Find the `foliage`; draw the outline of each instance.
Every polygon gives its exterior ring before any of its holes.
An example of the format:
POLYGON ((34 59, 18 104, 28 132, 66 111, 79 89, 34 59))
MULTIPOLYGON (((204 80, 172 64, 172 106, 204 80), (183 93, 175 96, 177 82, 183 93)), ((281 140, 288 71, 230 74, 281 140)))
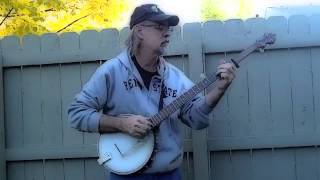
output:
POLYGON ((201 18, 206 21, 209 20, 224 20, 234 18, 247 18, 251 16, 253 11, 253 4, 254 0, 202 0, 201 9, 201 18))
POLYGON ((113 27, 123 27, 127 21, 128 14, 132 11, 132 7, 133 0, 0 0, 0 36, 34 34, 42 34, 48 32, 62 32, 73 31, 78 32, 87 29, 95 29, 99 30, 104 28, 113 27))

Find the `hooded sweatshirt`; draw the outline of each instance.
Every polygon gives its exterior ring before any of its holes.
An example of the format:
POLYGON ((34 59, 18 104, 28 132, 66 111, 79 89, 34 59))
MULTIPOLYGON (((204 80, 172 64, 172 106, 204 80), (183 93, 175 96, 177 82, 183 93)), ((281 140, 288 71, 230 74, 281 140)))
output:
MULTIPOLYGON (((68 110, 68 119, 72 127, 85 132, 99 132, 99 123, 102 113, 111 116, 117 116, 123 114, 135 114, 150 117, 158 112, 159 108, 159 102, 161 91, 161 86, 163 82, 163 106, 167 105, 189 89, 194 85, 179 69, 167 62, 163 58, 159 58, 157 70, 159 74, 152 77, 149 88, 145 87, 142 79, 127 50, 125 50, 116 57, 103 63, 95 72, 79 93, 75 97, 71 103, 68 110)), ((184 105, 160 124, 157 136, 157 150, 155 154, 150 168, 148 168, 144 173, 154 173, 170 171, 180 166, 183 158, 183 140, 180 133, 178 120, 193 129, 201 129, 206 128, 209 124, 209 115, 211 108, 204 103, 204 97, 200 94, 193 98, 190 102, 184 105)))

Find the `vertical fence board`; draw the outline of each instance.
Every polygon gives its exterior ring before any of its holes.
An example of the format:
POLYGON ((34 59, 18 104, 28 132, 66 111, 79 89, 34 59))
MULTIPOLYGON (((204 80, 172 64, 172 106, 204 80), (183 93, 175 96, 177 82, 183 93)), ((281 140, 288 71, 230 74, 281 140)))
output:
POLYGON ((268 64, 269 57, 265 54, 255 53, 247 57, 248 65, 248 80, 249 102, 249 117, 252 124, 250 125, 255 136, 261 136, 272 135, 272 127, 273 125, 271 120, 270 111, 270 99, 269 68, 268 64))
POLYGON ((119 32, 117 29, 105 29, 100 32, 101 40, 100 48, 101 48, 102 57, 109 58, 111 58, 115 56, 121 51, 120 47, 119 32))
POLYGON ((43 141, 44 145, 48 145, 56 147, 62 145, 62 137, 61 106, 61 101, 60 96, 61 98, 60 83, 60 76, 59 65, 49 66, 43 66, 41 69, 41 92, 42 98, 41 96, 42 102, 42 115, 44 126, 44 134, 43 141))
POLYGON ((263 35, 265 33, 269 32, 268 25, 267 27, 266 20, 262 18, 249 18, 251 19, 247 19, 244 23, 245 27, 247 31, 247 33, 251 34, 251 36, 253 35, 259 37, 263 35))
POLYGON ((25 167, 24 162, 7 162, 7 180, 25 180, 25 167))
POLYGON ((313 92, 311 64, 310 53, 310 49, 301 49, 297 50, 290 50, 288 56, 291 62, 291 73, 292 81, 291 79, 292 95, 293 118, 294 124, 294 129, 296 133, 304 133, 313 132, 315 125, 313 109, 313 92))
POLYGON ((5 127, 4 110, 4 90, 3 71, 3 61, 2 48, 1 39, 0 41, 0 179, 6 179, 6 170, 5 151, 5 127))
POLYGON ((236 152, 232 152, 231 158, 232 164, 233 174, 233 178, 231 179, 244 180, 252 180, 252 168, 253 170, 252 163, 252 155, 250 151, 234 151, 236 152))
POLYGON ((85 30, 80 33, 79 41, 80 39, 79 49, 84 52, 86 53, 82 55, 100 54, 99 53, 98 51, 97 51, 99 47, 100 41, 99 33, 97 31, 93 30, 85 30))
MULTIPOLYGON (((240 19, 229 19, 231 20, 226 20, 224 25, 225 27, 225 31, 226 35, 235 36, 241 36, 245 34, 246 32, 245 26, 242 20, 240 19)), ((229 40, 231 40, 230 38, 229 40)))
POLYGON ((288 20, 289 34, 296 35, 304 36, 308 34, 309 34, 310 30, 310 24, 309 20, 306 16, 302 15, 293 15, 295 16, 291 16, 288 20))
MULTIPOLYGON (((223 97, 222 97, 217 105, 213 110, 211 114, 210 126, 208 128, 208 138, 223 137, 229 137, 231 136, 230 131, 230 117, 228 103, 229 90, 227 90, 223 97)), ((212 55, 208 55, 206 56, 206 60, 205 71, 208 77, 211 74, 215 73, 220 60, 225 58, 225 54, 216 54, 212 55)), ((215 86, 212 86, 214 85, 209 86, 208 91, 213 90, 211 89, 215 86)))
POLYGON ((274 135, 287 135, 293 133, 293 117, 291 96, 291 86, 290 81, 291 83, 290 64, 290 58, 288 58, 288 53, 284 49, 280 51, 273 51, 269 52, 268 56, 271 64, 277 64, 270 69, 270 80, 271 112, 271 117, 273 124, 273 129, 274 135))
POLYGON ((34 67, 27 67, 22 69, 22 98, 24 129, 24 139, 25 147, 31 147, 35 145, 40 145, 43 141, 43 123, 41 115, 41 86, 40 69, 39 65, 34 67))
MULTIPOLYGON (((228 102, 229 90, 228 90, 214 109, 211 115, 210 127, 208 127, 208 138, 222 137, 231 135, 230 128, 230 118, 228 102)), ((215 46, 229 46, 225 41, 226 36, 222 36, 223 33, 225 35, 227 27, 220 21, 210 21, 203 24, 203 46, 205 52, 209 49, 215 48, 215 46), (222 42, 218 44, 215 42, 222 42)), ((209 54, 205 56, 205 71, 207 75, 209 75, 216 72, 218 64, 221 59, 225 59, 225 54, 223 53, 215 54, 211 55, 209 54)), ((208 87, 208 92, 213 88, 213 85, 208 87)))
POLYGON ((80 61, 77 59, 80 59, 79 50, 80 43, 79 36, 77 33, 72 32, 68 32, 66 33, 62 33, 60 36, 60 42, 59 47, 60 45, 60 58, 61 56, 60 62, 64 63, 64 60, 69 60, 80 61), (65 58, 66 57, 68 58, 65 58))
POLYGON ((232 174, 233 172, 232 165, 231 156, 230 152, 214 152, 212 153, 211 154, 211 161, 210 159, 211 165, 211 179, 216 180, 233 180, 232 174))
POLYGON ((276 37, 279 38, 279 35, 284 35, 288 33, 288 23, 286 18, 282 16, 276 16, 268 18, 266 23, 270 33, 274 33, 278 36, 276 37))
POLYGON ((316 160, 317 174, 317 180, 319 180, 320 178, 320 155, 319 157, 320 153, 319 148, 317 145, 316 150, 315 157, 314 157, 316 160))
MULTIPOLYGON (((246 37, 246 34, 248 34, 248 32, 245 27, 245 25, 243 21, 239 19, 233 19, 225 21, 224 26, 224 38, 225 36, 224 42, 226 49, 230 49, 230 51, 234 51, 236 49, 241 49, 245 48, 248 44, 248 42, 249 42, 247 38, 251 36, 246 37)), ((215 43, 216 46, 219 47, 219 44, 215 43)))
POLYGON ((253 179, 256 180, 268 180, 273 179, 273 174, 271 166, 272 167, 273 167, 272 156, 272 150, 270 149, 266 150, 259 150, 253 151, 253 155, 252 159, 253 163, 252 162, 253 175, 253 179))
MULTIPOLYGON (((228 97, 229 99, 229 107, 230 120, 231 136, 239 137, 243 136, 247 136, 253 133, 252 132, 251 122, 249 118, 249 105, 248 86, 247 67, 248 61, 244 61, 241 63, 241 67, 237 70, 237 77, 230 86, 228 97)), ((227 58, 232 58, 236 56, 235 54, 227 54, 227 58)))
POLYGON ((81 145, 83 144, 83 133, 80 132, 70 127, 70 123, 68 121, 68 117, 67 112, 69 105, 73 99, 76 93, 80 92, 81 88, 80 64, 69 64, 67 65, 62 65, 60 70, 61 72, 61 89, 62 109, 62 113, 63 135, 63 142, 64 146, 81 145))
POLYGON ((185 180, 194 180, 195 178, 194 167, 194 163, 193 154, 189 152, 185 152, 187 153, 184 153, 183 162, 181 167, 182 173, 182 179, 185 180))
POLYGON ((126 46, 126 41, 128 37, 130 34, 131 30, 127 27, 126 27, 122 29, 121 29, 119 33, 119 45, 121 49, 125 48, 126 46))
POLYGON ((296 179, 295 168, 295 153, 293 149, 275 149, 273 152, 273 157, 272 162, 273 160, 273 166, 269 168, 273 169, 272 170, 274 180, 282 180, 286 179, 287 180, 291 180, 296 179))
POLYGON ((86 159, 84 163, 85 163, 85 171, 84 169, 85 175, 85 179, 88 180, 94 179, 97 180, 107 180, 109 179, 108 175, 109 175, 108 171, 102 166, 99 166, 96 160, 97 159, 86 159))
POLYGON ((320 133, 320 94, 317 92, 320 92, 320 70, 319 72, 320 66, 320 60, 319 62, 320 56, 320 47, 311 49, 311 58, 312 68, 313 86, 313 91, 314 109, 315 131, 318 133, 320 133))
POLYGON ((23 61, 18 62, 23 64, 21 65, 23 65, 27 62, 32 64, 33 65, 37 64, 38 60, 40 56, 41 47, 40 44, 40 37, 35 35, 27 35, 22 37, 22 46, 21 57, 24 57, 23 61))
POLYGON ((58 59, 59 61, 60 49, 60 40, 57 34, 53 33, 47 33, 43 35, 42 35, 40 40, 40 44, 41 52, 42 56, 46 58, 42 60, 46 62, 47 63, 57 63, 58 59))
POLYGON ((45 163, 44 172, 45 176, 45 180, 63 180, 64 178, 64 174, 63 164, 62 160, 46 160, 45 163))
MULTIPOLYGON (((201 38, 201 26, 198 22, 184 25, 184 40, 188 43, 189 67, 193 67, 190 70, 190 79, 195 82, 199 81, 200 77, 199 76, 203 71, 203 66, 201 38)), ((192 144, 193 142, 193 148, 195 179, 209 179, 208 164, 207 142, 206 140, 207 138, 206 131, 193 131, 192 135, 193 139, 192 144)))
POLYGON ((226 36, 220 36, 226 32, 224 24, 220 21, 208 21, 210 22, 205 22, 203 26, 202 41, 203 39, 203 51, 207 53, 208 49, 215 49, 216 46, 218 46, 214 43, 219 42, 219 46, 223 46, 223 47, 227 46, 227 43, 225 41, 226 36))
POLYGON ((2 41, 2 47, 1 47, 3 50, 3 63, 6 64, 13 64, 15 63, 15 59, 18 59, 19 56, 21 56, 21 47, 19 42, 19 38, 16 36, 6 36, 8 37, 4 37, 1 41, 2 41))
POLYGON ((93 30, 85 30, 87 31, 82 31, 79 38, 80 38, 80 50, 81 58, 87 60, 97 60, 101 59, 101 57, 105 58, 109 58, 111 54, 115 54, 115 52, 118 52, 118 38, 117 34, 104 32, 105 33, 98 33, 97 31, 93 30), (113 42, 108 45, 105 44, 106 39, 110 39, 114 40, 113 42))
POLYGON ((310 34, 315 34, 319 35, 320 33, 320 14, 316 15, 314 15, 309 18, 310 22, 310 34))
POLYGON ((64 160, 64 176, 65 180, 85 180, 85 173, 84 164, 84 160, 74 159, 66 159, 68 160, 64 160))
POLYGON ((22 138, 24 133, 22 109, 22 86, 21 82, 22 82, 21 76, 22 76, 20 67, 18 68, 9 68, 4 71, 4 89, 5 111, 5 118, 6 124, 5 128, 6 132, 6 148, 23 147, 24 143, 24 138, 22 138))
POLYGON ((25 162, 25 180, 42 180, 46 179, 44 177, 43 161, 27 161, 29 162, 25 162))
POLYGON ((190 72, 189 67, 190 69, 188 59, 186 56, 179 56, 177 57, 167 57, 166 60, 167 61, 182 71, 183 71, 183 73, 187 76, 189 76, 189 70, 190 72))
MULTIPOLYGON (((250 118, 252 132, 255 136, 270 135, 272 134, 272 123, 270 113, 270 98, 269 67, 270 63, 268 55, 268 52, 264 53, 258 53, 254 52, 245 59, 248 65, 248 85, 249 107, 249 120, 250 118)), ((245 25, 246 29, 250 36, 260 41, 265 33, 269 32, 268 26, 265 19, 259 18, 252 18, 245 21, 245 25)))
POLYGON ((312 147, 308 148, 304 148, 296 149, 296 168, 297 180, 307 180, 305 179, 312 180, 316 180, 318 179, 317 168, 317 158, 314 158, 318 155, 317 154, 316 148, 312 147))

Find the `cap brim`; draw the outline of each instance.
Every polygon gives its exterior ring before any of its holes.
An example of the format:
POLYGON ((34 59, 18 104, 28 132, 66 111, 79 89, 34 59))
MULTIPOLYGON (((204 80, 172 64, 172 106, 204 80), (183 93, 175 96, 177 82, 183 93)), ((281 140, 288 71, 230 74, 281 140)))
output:
POLYGON ((148 20, 153 21, 158 23, 167 22, 168 22, 168 25, 171 26, 176 26, 179 22, 179 17, 174 15, 170 15, 161 14, 154 16, 153 16, 149 18, 148 19, 148 20))

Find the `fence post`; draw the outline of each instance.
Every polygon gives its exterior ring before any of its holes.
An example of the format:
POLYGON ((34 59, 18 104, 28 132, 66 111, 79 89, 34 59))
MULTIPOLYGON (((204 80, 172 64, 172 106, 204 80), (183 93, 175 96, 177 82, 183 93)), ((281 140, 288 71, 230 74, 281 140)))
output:
MULTIPOLYGON (((203 61, 202 37, 201 24, 199 23, 184 24, 184 34, 183 36, 188 48, 189 64, 189 75, 190 79, 194 82, 198 82, 200 79, 200 75, 203 71, 204 66, 203 61)), ((209 180, 208 156, 207 137, 207 133, 205 129, 200 131, 193 131, 192 134, 193 157, 194 161, 194 174, 196 180, 209 180)))
POLYGON ((3 100, 4 102, 3 93, 3 59, 1 42, 3 42, 0 39, 0 179, 6 179, 6 173, 5 148, 5 142, 4 123, 4 107, 3 100))

